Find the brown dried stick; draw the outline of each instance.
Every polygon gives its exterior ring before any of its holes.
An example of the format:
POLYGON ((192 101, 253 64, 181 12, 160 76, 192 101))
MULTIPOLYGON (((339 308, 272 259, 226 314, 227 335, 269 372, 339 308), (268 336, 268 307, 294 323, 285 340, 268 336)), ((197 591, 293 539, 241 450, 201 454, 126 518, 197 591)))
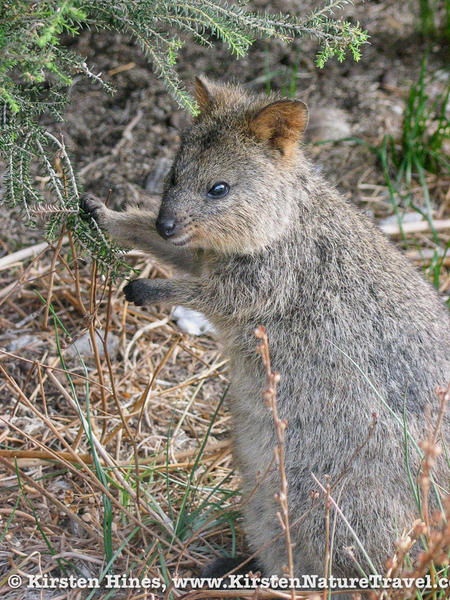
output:
MULTIPOLYGON (((287 421, 280 419, 278 412, 276 390, 277 392, 277 385, 280 380, 280 374, 272 371, 271 366, 268 338, 264 327, 260 326, 255 331, 256 337, 262 341, 257 348, 258 353, 260 354, 266 371, 267 379, 267 387, 263 395, 266 403, 272 414, 276 431, 278 444, 275 450, 275 454, 279 468, 281 483, 281 487, 280 492, 276 494, 276 500, 280 503, 281 512, 277 514, 285 535, 288 563, 288 574, 292 579, 294 576, 294 565, 289 521, 288 500, 288 486, 285 469, 284 460, 284 443, 285 431, 287 427, 287 421)), ((295 592, 293 588, 291 591, 291 598, 295 599, 295 592)))
POLYGON ((48 329, 48 323, 50 306, 53 292, 53 288, 55 273, 55 267, 58 256, 62 246, 65 234, 65 226, 63 226, 57 245, 52 258, 50 273, 50 278, 48 287, 48 291, 46 304, 43 322, 43 329, 46 330, 48 329))

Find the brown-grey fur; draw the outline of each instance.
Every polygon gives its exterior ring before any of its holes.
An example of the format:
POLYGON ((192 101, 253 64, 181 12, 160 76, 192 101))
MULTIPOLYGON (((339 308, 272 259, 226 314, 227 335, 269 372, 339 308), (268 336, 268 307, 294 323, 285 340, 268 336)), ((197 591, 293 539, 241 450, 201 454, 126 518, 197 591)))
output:
MULTIPOLYGON (((234 458, 242 476, 244 525, 251 551, 263 548, 259 559, 265 574, 281 574, 287 556, 274 497, 280 486, 278 470, 274 467, 247 503, 246 499, 270 464, 276 444, 274 424, 262 397, 266 377, 256 351, 255 327, 266 326, 273 366, 281 375, 278 397, 279 415, 288 422, 285 445, 291 524, 311 507, 311 491, 316 488, 311 472, 325 485, 325 474, 333 481, 341 475, 358 446, 366 439, 374 411, 379 416, 376 428, 333 494, 380 573, 402 529, 409 526, 417 513, 406 470, 403 431, 368 383, 367 378, 400 419, 405 408, 407 427, 416 440, 424 439, 427 408, 436 416, 435 385, 445 385, 449 377, 449 313, 433 289, 381 232, 314 170, 298 143, 307 120, 304 104, 247 94, 240 87, 197 81, 197 97, 203 112, 184 134, 163 194, 159 218, 175 218, 177 234, 165 241, 155 231, 155 215, 132 207, 124 213, 113 212, 94 199, 84 201, 85 210, 118 242, 145 250, 185 273, 182 278, 134 281, 126 289, 127 298, 139 304, 163 302, 181 304, 202 312, 213 322, 230 363, 231 380, 230 401, 234 424, 234 458), (217 181, 228 182, 231 192, 221 200, 206 198, 206 192, 217 181)), ((323 502, 292 528, 296 574, 323 574, 326 534, 323 502)), ((337 574, 355 574, 356 568, 345 549, 350 545, 366 572, 370 571, 345 523, 338 516, 334 542, 333 571, 337 574)), ((419 465, 417 454, 409 443, 411 469, 415 475, 419 465)), ((448 419, 443 426, 448 441, 448 419)))

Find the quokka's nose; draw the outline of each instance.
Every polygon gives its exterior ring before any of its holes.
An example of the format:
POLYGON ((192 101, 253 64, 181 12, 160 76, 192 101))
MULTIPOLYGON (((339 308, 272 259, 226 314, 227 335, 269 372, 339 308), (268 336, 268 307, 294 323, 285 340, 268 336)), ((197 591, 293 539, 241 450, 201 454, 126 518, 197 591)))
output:
POLYGON ((173 218, 162 218, 158 217, 156 221, 156 228, 159 234, 165 239, 166 239, 174 235, 176 226, 175 219, 173 218))

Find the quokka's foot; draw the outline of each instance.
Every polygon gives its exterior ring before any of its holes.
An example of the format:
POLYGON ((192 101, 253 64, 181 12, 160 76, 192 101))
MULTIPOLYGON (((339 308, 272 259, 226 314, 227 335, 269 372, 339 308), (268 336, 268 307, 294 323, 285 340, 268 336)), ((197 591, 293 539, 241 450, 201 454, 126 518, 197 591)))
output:
MULTIPOLYGON (((203 567, 200 573, 200 577, 208 578, 209 577, 223 577, 232 570, 234 574, 242 574, 261 572, 261 569, 254 558, 240 568, 238 567, 247 559, 243 555, 235 558, 224 557, 220 557, 210 562, 203 567)), ((223 583, 226 584, 228 580, 224 579, 223 583)))

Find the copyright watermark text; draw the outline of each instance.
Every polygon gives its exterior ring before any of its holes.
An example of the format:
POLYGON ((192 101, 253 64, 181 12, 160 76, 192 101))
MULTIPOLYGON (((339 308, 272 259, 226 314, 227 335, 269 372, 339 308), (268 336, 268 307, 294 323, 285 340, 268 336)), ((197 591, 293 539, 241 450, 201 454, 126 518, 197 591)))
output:
MULTIPOLYGON (((175 589, 265 589, 284 590, 291 589, 312 591, 325 589, 357 591, 379 589, 416 589, 421 591, 430 590, 450 589, 449 579, 445 577, 436 577, 432 579, 430 574, 420 578, 404 577, 389 578, 378 575, 371 575, 367 577, 337 577, 331 576, 327 578, 315 575, 305 575, 293 578, 285 577, 262 577, 237 574, 225 578, 215 577, 204 578, 186 577, 172 577, 172 584, 175 589)), ((139 578, 123 574, 118 575, 108 574, 101 578, 93 577, 88 578, 74 575, 59 577, 54 577, 47 575, 29 575, 11 574, 8 579, 8 586, 13 589, 24 587, 31 589, 121 589, 151 590, 165 592, 167 587, 163 579, 147 577, 139 578)))

